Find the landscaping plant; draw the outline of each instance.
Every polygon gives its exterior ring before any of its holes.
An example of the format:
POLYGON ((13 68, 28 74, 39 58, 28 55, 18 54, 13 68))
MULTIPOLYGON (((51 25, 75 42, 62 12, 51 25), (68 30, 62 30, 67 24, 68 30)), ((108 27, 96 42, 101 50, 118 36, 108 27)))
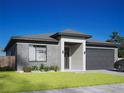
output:
POLYGON ((39 70, 38 66, 32 66, 32 70, 35 71, 39 70))
POLYGON ((44 71, 44 66, 45 68, 44 64, 41 64, 39 68, 40 71, 44 71))
POLYGON ((31 72, 32 70, 32 68, 30 67, 23 67, 23 71, 26 72, 31 72))

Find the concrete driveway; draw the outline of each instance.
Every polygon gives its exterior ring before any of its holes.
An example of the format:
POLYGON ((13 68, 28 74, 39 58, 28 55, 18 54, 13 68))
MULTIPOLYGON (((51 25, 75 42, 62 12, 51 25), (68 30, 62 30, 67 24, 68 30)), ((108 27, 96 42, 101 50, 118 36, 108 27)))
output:
POLYGON ((114 84, 112 85, 103 85, 95 86, 87 87, 73 88, 64 89, 54 90, 39 91, 27 92, 22 92, 25 93, 124 93, 124 84, 114 84))
POLYGON ((119 72, 115 70, 92 70, 90 71, 89 69, 89 72, 97 72, 110 74, 117 75, 124 76, 124 72, 119 72))
MULTIPOLYGON (((93 86, 87 87, 73 88, 61 89, 53 90, 39 91, 25 92, 21 92, 24 93, 124 93, 124 84, 112 84, 110 85, 103 85, 93 86)), ((119 72, 104 70, 96 70, 92 71, 86 71, 89 72, 99 72, 103 73, 114 74, 124 76, 124 72, 119 72)))

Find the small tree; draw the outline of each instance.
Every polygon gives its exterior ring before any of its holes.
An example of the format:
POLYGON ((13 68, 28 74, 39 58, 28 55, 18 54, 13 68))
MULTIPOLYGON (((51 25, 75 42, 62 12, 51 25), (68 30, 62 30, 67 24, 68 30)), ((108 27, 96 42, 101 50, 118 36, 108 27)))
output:
POLYGON ((124 37, 120 36, 118 32, 112 32, 112 35, 110 35, 110 39, 109 39, 105 41, 109 42, 119 45, 123 42, 124 38, 124 37))
POLYGON ((118 56, 124 58, 124 40, 120 45, 118 49, 118 56))
POLYGON ((110 35, 110 39, 109 39, 105 41, 110 42, 116 44, 118 47, 118 56, 120 57, 124 57, 124 37, 119 35, 119 33, 117 32, 112 32, 112 35, 110 35))

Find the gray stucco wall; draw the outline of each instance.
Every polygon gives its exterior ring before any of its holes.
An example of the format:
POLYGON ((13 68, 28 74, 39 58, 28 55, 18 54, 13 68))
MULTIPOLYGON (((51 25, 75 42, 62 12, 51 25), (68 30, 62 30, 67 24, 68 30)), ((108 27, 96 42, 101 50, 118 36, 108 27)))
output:
POLYGON ((82 44, 74 44, 76 45, 72 45, 71 50, 71 69, 74 70, 82 70, 83 68, 83 55, 82 51, 83 53, 83 48, 82 44))
POLYGON ((104 49, 100 48, 102 49, 96 48, 86 48, 86 68, 87 70, 102 69, 109 69, 113 68, 114 62, 114 54, 115 52, 114 51, 116 50, 112 49, 104 49))
MULTIPOLYGON (((46 45, 47 49, 47 62, 30 62, 29 59, 29 43, 17 43, 15 47, 13 48, 14 50, 12 51, 16 51, 15 49, 17 49, 17 54, 16 52, 15 52, 17 55, 17 70, 20 71, 21 71, 24 66, 31 66, 35 65, 40 66, 41 64, 52 65, 59 65, 57 66, 61 67, 61 60, 60 58, 61 56, 59 43, 58 45, 56 44, 44 44, 42 45, 46 45)), ((113 66, 114 60, 115 54, 114 56, 115 52, 114 49, 101 49, 93 48, 95 49, 89 48, 87 48, 86 51, 86 69, 101 69, 112 68, 113 66)), ((82 50, 83 52, 83 48, 82 44, 78 44, 76 43, 71 46, 71 69, 74 70, 82 70, 83 68, 83 55, 82 50)))
POLYGON ((33 65, 40 66, 41 64, 52 65, 50 64, 54 65, 58 65, 60 68, 60 56, 59 49, 58 45, 46 44, 42 44, 45 45, 46 45, 47 49, 47 62, 30 62, 29 59, 29 43, 17 43, 17 70, 20 71, 21 71, 24 66, 35 66, 33 65))

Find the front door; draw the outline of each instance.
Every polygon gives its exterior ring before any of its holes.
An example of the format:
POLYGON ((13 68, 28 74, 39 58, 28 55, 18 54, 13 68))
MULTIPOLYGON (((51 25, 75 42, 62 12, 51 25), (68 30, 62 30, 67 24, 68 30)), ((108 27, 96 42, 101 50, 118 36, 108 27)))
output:
POLYGON ((65 69, 69 69, 69 58, 70 54, 69 56, 70 52, 69 54, 70 50, 69 47, 65 47, 64 58, 64 67, 65 69))

